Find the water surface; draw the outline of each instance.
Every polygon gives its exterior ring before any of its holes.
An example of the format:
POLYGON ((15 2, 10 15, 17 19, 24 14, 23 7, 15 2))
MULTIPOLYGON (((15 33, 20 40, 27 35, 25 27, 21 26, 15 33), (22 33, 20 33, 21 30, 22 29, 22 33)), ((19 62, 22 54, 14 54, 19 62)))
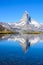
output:
POLYGON ((30 35, 22 34, 16 35, 12 35, 8 34, 10 35, 6 34, 8 35, 0 35, 0 65, 43 65, 43 35, 38 35, 40 34, 36 35, 34 34, 30 35))

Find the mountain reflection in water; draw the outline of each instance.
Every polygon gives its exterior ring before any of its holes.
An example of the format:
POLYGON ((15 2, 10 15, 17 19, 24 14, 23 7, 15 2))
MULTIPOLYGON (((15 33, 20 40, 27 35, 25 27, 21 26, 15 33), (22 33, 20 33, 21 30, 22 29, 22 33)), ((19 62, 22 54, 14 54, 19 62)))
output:
POLYGON ((33 45, 38 42, 42 40, 43 40, 43 35, 39 34, 35 35, 36 34, 28 34, 30 35, 26 34, 16 34, 18 35, 9 34, 5 35, 7 34, 1 34, 0 36, 0 40, 6 40, 10 41, 11 40, 15 41, 19 41, 21 46, 25 52, 28 48, 29 47, 32 45, 33 45))
MULTIPOLYGON (((31 49, 32 46, 34 46, 36 43, 39 43, 40 41, 43 41, 43 35, 42 34, 37 34, 37 35, 36 34, 16 34, 16 35, 13 35, 13 34, 0 34, 0 65, 43 65, 43 53, 42 52, 43 51, 43 48, 42 48, 42 51, 40 51, 40 49, 39 50, 33 48, 33 51, 31 50, 27 52, 27 50, 29 50, 29 47, 31 49), (1 41, 4 41, 4 43, 6 43, 5 40, 7 40, 7 41, 14 41, 12 43, 16 41, 18 41, 19 42, 19 44, 23 50, 24 52, 24 54, 21 51, 19 51, 19 54, 18 51, 14 51, 17 50, 14 48, 15 46, 13 46, 13 48, 11 47, 11 49, 9 49, 9 46, 4 48, 6 48, 6 50, 5 49, 3 50, 3 48, 2 48, 4 44, 1 46, 1 41), (18 59, 17 59, 17 55, 18 55, 18 59), (9 55, 7 56, 7 54, 9 55), (6 51, 6 50, 8 50, 6 51), (10 52, 8 53, 8 52, 10 52), (10 55, 12 55, 10 56, 10 55), (9 57, 7 58, 7 57, 9 57), (13 48, 14 48, 14 49, 13 48), (34 53, 35 52, 35 53, 34 53), (20 57, 19 57, 20 56, 20 57), (9 60, 10 59, 10 60, 9 60)), ((7 42, 8 43, 8 42, 7 42)), ((16 44, 16 43, 15 43, 16 44)), ((40 45, 39 45, 40 46, 40 45)), ((20 50, 20 49, 19 49, 20 50)))

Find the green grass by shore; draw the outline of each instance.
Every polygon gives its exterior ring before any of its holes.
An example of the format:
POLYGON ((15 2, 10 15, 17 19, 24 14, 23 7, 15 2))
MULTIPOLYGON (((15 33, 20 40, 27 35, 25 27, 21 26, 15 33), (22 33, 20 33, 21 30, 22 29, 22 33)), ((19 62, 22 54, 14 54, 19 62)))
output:
MULTIPOLYGON (((18 32, 14 31, 16 32, 10 31, 0 31, 0 34, 19 34, 19 32, 18 32)), ((21 32, 24 34, 43 34, 43 32, 21 32)))
POLYGON ((0 31, 0 34, 18 34, 20 32, 16 32, 8 31, 0 31))
POLYGON ((23 32, 23 34, 43 34, 43 32, 23 32))

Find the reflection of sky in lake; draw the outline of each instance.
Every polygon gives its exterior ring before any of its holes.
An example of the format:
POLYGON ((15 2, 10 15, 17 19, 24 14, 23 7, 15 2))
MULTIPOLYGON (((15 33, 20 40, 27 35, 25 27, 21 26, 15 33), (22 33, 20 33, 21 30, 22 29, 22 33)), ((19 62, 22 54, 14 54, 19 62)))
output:
MULTIPOLYGON (((43 65, 43 39, 42 41, 38 41, 38 42, 32 45, 28 46, 27 50, 25 52, 24 50, 20 44, 20 42, 18 41, 9 40, 5 39, 7 40, 0 40, 0 65, 43 65)), ((31 39, 33 38, 29 37, 27 37, 31 39)), ((41 36, 40 40, 42 38, 41 36)), ((21 36, 20 35, 20 37, 21 37, 21 36)), ((39 37, 40 37, 40 36, 39 35, 39 37)), ((35 37, 34 36, 34 38, 35 38, 35 37)), ((26 38, 25 37, 25 39, 26 39, 26 38)), ((34 40, 33 39, 33 41, 34 41, 34 40)), ((31 44, 31 43, 30 42, 30 44, 31 44)))

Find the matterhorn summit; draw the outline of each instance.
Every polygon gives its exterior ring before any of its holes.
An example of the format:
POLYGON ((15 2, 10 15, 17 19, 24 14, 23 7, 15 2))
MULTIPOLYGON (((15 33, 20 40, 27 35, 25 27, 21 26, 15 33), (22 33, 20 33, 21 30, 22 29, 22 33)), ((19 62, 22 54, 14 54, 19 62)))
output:
POLYGON ((26 11, 25 11, 20 21, 21 22, 26 23, 24 24, 29 24, 31 21, 31 17, 30 17, 28 12, 26 11))
POLYGON ((10 25, 14 26, 12 27, 19 26, 25 26, 23 25, 27 26, 25 25, 30 25, 30 24, 35 26, 36 27, 40 27, 40 24, 30 17, 29 13, 28 13, 26 10, 18 23, 14 22, 16 23, 11 23, 10 25))
POLYGON ((40 27, 40 24, 36 21, 30 17, 29 13, 26 11, 25 11, 21 19, 20 20, 20 21, 18 25, 29 25, 30 24, 35 26, 36 27, 40 27))
POLYGON ((18 23, 15 23, 16 26, 23 26, 29 24, 31 21, 31 17, 30 17, 28 12, 26 10, 18 23))

